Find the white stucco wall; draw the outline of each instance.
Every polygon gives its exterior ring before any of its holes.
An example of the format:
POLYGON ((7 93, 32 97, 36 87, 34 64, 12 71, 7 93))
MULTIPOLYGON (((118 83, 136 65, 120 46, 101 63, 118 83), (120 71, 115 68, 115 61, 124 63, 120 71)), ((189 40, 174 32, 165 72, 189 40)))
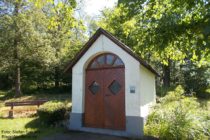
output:
POLYGON ((105 36, 101 35, 93 44, 83 56, 74 66, 72 72, 73 72, 72 77, 72 111, 74 113, 83 113, 84 111, 84 104, 85 84, 84 86, 85 78, 85 71, 86 67, 91 60, 97 55, 102 53, 109 52, 113 53, 117 55, 121 58, 125 65, 125 96, 126 116, 139 116, 140 112, 139 108, 140 104, 139 100, 140 98, 140 92, 139 85, 140 81, 139 76, 139 62, 122 49, 110 40, 105 36), (135 86, 136 88, 136 93, 131 95, 130 91, 130 86, 135 86))
POLYGON ((155 75, 149 71, 149 70, 142 66, 140 66, 140 113, 141 117, 145 117, 149 114, 150 108, 156 101, 156 96, 155 79, 155 75))

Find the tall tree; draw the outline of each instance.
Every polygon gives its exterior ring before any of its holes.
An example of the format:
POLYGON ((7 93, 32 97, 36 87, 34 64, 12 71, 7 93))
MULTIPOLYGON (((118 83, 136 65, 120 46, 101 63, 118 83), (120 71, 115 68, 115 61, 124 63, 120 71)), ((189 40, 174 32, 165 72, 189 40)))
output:
MULTIPOLYGON (((144 35, 144 38, 141 40, 143 44, 147 44, 151 48, 153 52, 157 52, 155 57, 157 60, 157 56, 159 57, 163 65, 163 82, 166 87, 170 86, 170 67, 171 61, 178 61, 182 63, 185 59, 189 59, 192 61, 197 61, 201 63, 204 59, 208 57, 209 51, 209 40, 210 34, 209 30, 210 20, 209 2, 204 0, 194 1, 170 1, 172 0, 159 1, 149 0, 145 5, 143 11, 136 16, 137 22, 139 27, 139 31, 140 35, 144 35)), ((141 44, 140 47, 137 47, 137 50, 144 52, 142 49, 141 44)))
POLYGON ((170 78, 171 62, 175 61, 183 64, 186 59, 190 59, 192 61, 196 61, 200 64, 206 64, 209 53, 210 18, 209 19, 210 11, 210 5, 208 1, 204 0, 193 1, 189 0, 185 1, 173 1, 169 0, 159 1, 154 0, 142 1, 135 1, 141 3, 140 5, 136 5, 131 1, 126 3, 126 0, 119 0, 119 3, 117 7, 113 9, 104 10, 103 15, 104 15, 98 25, 107 29, 113 33, 117 36, 122 39, 123 42, 133 47, 134 51, 142 57, 149 61, 158 62, 162 62, 163 80, 164 86, 166 87, 170 86, 170 78))
POLYGON ((13 1, 9 0, 5 0, 0 2, 1 6, 0 27, 0 56, 1 54, 0 61, 2 65, 4 65, 4 69, 13 69, 12 73, 14 73, 15 85, 15 90, 16 96, 21 96, 21 67, 24 67, 22 63, 31 59, 36 60, 43 60, 50 59, 52 55, 50 50, 46 51, 39 51, 41 50, 45 50, 48 45, 49 40, 47 39, 45 19, 46 19, 41 9, 36 9, 34 1, 20 0, 15 0, 13 1))
POLYGON ((79 38, 80 40, 79 34, 81 35, 79 31, 83 29, 83 25, 81 21, 76 20, 74 16, 74 10, 76 7, 76 1, 74 0, 50 0, 44 6, 47 17, 49 19, 48 30, 51 36, 51 47, 54 49, 56 61, 54 68, 54 77, 55 81, 54 81, 56 89, 60 84, 61 74, 60 76, 61 71, 60 70, 61 65, 61 61, 64 55, 62 50, 66 50, 69 46, 73 47, 77 47, 77 45, 73 46, 71 45, 74 43, 78 42, 79 38), (74 36, 76 37, 71 37, 74 36))
MULTIPOLYGON (((15 72, 16 70, 15 75, 15 87, 16 95, 19 96, 21 95, 20 82, 20 65, 19 58, 20 60, 19 53, 19 46, 18 46, 20 42, 20 34, 18 34, 18 30, 19 30, 17 25, 17 21, 16 20, 12 21, 14 22, 14 35, 15 33, 14 38, 13 44, 14 48, 14 58, 16 62, 15 69, 16 69, 15 72)), ((21 5, 21 1, 15 1, 14 6, 14 11, 13 13, 15 19, 18 15, 19 16, 20 7, 21 5)))

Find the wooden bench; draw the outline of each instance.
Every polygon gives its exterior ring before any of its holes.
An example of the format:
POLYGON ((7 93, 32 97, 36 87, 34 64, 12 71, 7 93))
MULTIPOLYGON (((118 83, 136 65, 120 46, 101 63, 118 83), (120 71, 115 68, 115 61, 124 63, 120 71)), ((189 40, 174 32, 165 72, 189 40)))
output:
POLYGON ((13 108, 16 106, 38 106, 38 107, 48 101, 49 100, 41 99, 43 100, 39 100, 27 101, 13 102, 7 102, 6 101, 5 106, 10 106, 11 108, 11 110, 9 112, 9 117, 12 118, 13 116, 13 108))

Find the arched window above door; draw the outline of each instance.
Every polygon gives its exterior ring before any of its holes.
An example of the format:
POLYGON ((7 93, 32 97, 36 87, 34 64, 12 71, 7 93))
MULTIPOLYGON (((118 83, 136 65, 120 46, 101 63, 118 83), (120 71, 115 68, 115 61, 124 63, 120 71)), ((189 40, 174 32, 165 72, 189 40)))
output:
POLYGON ((91 64, 89 64, 87 69, 91 69, 104 68, 124 67, 124 63, 123 62, 117 55, 109 53, 105 53, 95 57, 90 63, 91 64))

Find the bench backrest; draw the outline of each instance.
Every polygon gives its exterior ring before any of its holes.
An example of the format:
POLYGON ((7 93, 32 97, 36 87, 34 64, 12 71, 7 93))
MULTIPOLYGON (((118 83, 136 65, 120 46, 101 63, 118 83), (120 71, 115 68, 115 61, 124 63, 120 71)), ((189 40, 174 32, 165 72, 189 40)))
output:
POLYGON ((6 101, 5 106, 24 106, 37 105, 41 105, 48 101, 49 100, 34 100, 32 101, 27 101, 13 102, 7 102, 6 101))

